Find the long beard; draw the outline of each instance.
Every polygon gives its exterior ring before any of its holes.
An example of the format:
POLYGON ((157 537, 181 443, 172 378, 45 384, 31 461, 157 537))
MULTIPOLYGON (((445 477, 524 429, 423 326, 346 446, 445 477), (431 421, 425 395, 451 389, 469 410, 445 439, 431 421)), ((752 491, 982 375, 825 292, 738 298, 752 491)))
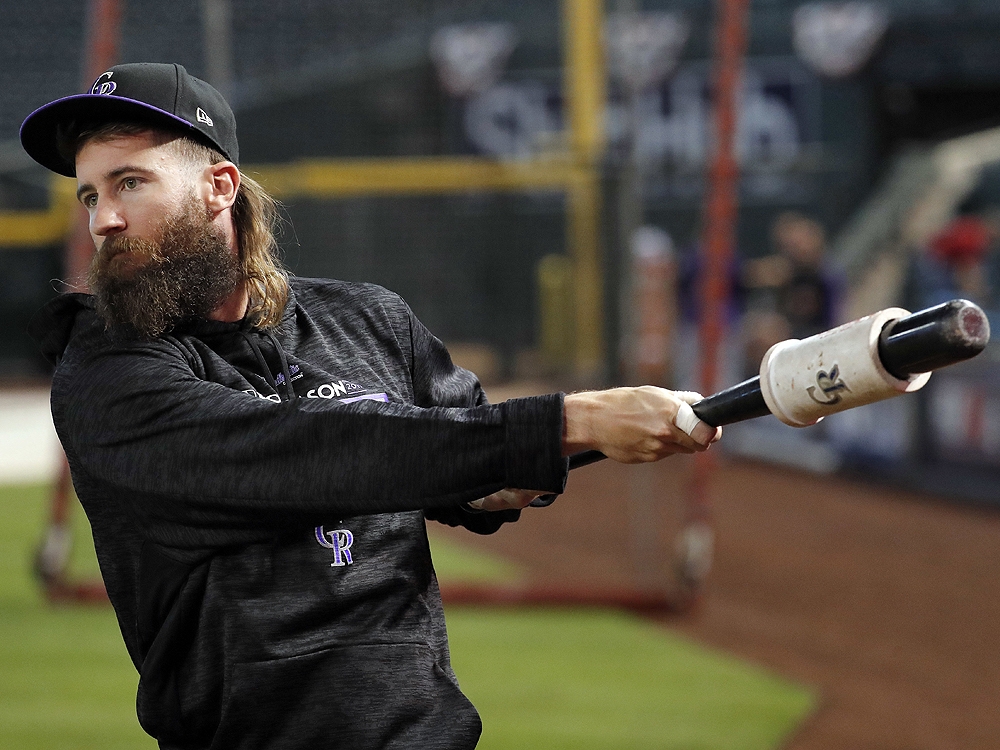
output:
POLYGON ((221 232, 193 200, 186 207, 164 221, 156 239, 151 240, 118 236, 107 239, 96 254, 89 270, 88 281, 96 299, 97 311, 113 334, 126 338, 154 338, 170 330, 185 318, 206 317, 220 306, 237 287, 243 277, 239 264, 221 232))

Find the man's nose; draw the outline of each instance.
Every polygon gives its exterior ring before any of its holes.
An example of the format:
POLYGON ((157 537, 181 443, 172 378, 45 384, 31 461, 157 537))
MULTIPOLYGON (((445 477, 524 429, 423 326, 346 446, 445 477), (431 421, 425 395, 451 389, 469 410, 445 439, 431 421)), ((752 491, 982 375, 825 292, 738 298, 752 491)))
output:
POLYGON ((112 201, 98 201, 96 208, 92 211, 90 219, 90 231, 96 237, 105 237, 122 230, 127 226, 121 211, 116 207, 112 201))

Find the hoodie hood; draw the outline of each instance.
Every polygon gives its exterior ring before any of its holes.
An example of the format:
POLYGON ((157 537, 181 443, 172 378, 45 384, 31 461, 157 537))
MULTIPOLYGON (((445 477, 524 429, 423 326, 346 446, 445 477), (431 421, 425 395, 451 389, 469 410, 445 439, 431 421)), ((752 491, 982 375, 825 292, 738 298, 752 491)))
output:
POLYGON ((28 334, 36 341, 43 355, 50 364, 55 366, 63 354, 71 338, 78 316, 86 311, 94 312, 94 300, 92 295, 77 293, 59 295, 45 304, 31 319, 27 328, 28 334))

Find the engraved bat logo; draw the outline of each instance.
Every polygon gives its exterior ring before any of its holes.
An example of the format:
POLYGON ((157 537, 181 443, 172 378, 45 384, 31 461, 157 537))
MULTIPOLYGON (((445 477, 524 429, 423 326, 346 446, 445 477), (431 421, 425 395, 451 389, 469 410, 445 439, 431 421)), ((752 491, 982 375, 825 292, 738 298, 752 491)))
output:
POLYGON ((829 373, 822 371, 817 372, 815 386, 810 386, 806 389, 809 396, 817 403, 823 405, 835 405, 842 400, 841 390, 850 392, 850 388, 840 378, 838 365, 834 364, 829 373), (822 397, 817 397, 816 390, 821 392, 822 397))

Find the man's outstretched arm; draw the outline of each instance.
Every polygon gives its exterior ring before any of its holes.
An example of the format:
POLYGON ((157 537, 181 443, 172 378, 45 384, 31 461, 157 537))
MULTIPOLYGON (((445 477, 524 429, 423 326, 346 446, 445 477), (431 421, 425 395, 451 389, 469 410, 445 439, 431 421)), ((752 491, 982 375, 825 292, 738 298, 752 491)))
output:
MULTIPOLYGON (((640 386, 568 394, 564 401, 564 427, 562 449, 564 457, 587 450, 598 450, 614 460, 624 463, 639 463, 656 461, 676 453, 692 453, 705 450, 721 436, 722 429, 708 425, 695 417, 689 406, 702 398, 698 393, 673 391, 652 386, 640 386)), ((469 504, 474 508, 485 510, 502 510, 525 507, 541 493, 518 489, 506 489, 469 504)))

